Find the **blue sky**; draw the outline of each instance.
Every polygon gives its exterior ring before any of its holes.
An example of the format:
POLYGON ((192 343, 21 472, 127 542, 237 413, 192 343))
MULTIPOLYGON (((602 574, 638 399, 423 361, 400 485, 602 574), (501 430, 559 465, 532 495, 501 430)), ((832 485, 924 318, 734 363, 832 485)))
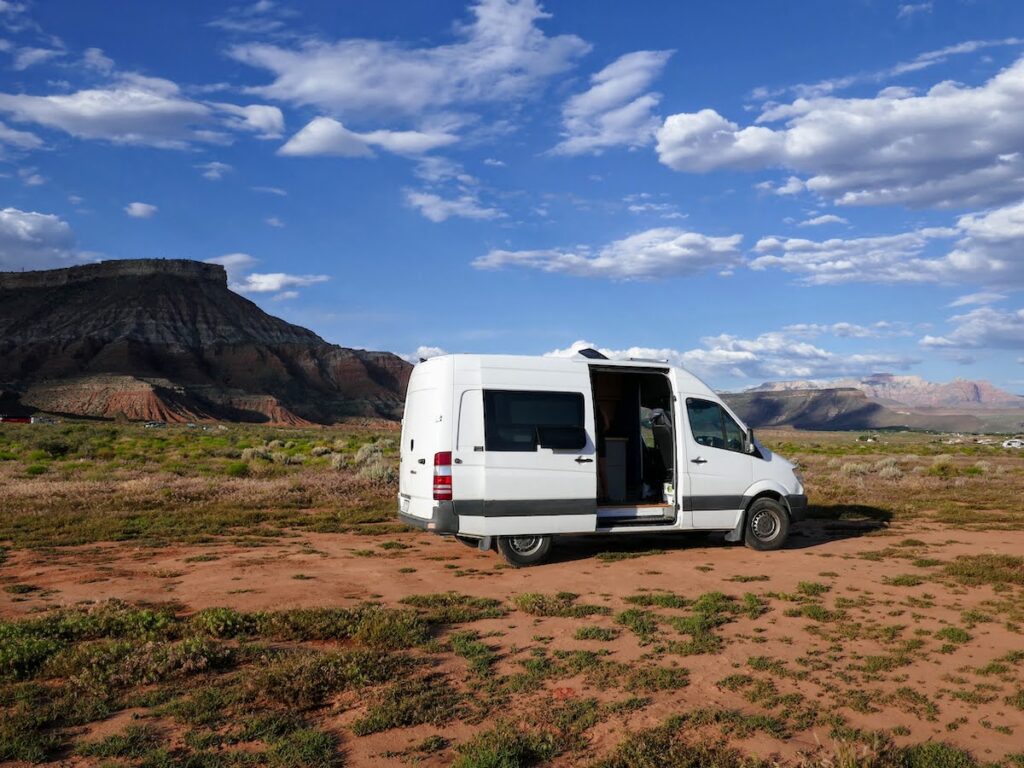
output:
POLYGON ((188 258, 224 262, 234 287, 272 313, 313 329, 331 342, 416 356, 431 350, 546 354, 585 341, 617 355, 669 357, 721 388, 739 388, 772 379, 833 377, 887 371, 934 379, 982 378, 1024 392, 1024 4, 986 0, 908 3, 871 0, 819 3, 440 2, 107 3, 0 1, 0 269, 42 269, 106 258, 188 258))

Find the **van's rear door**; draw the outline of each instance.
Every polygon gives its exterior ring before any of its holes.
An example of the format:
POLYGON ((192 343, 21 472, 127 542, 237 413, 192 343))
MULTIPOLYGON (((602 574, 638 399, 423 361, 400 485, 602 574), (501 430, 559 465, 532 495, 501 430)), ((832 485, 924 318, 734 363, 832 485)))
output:
POLYGON ((447 360, 440 359, 422 363, 415 368, 411 377, 407 394, 403 421, 400 457, 399 500, 401 512, 424 519, 431 519, 434 510, 433 487, 434 458, 436 453, 451 450, 450 421, 448 417, 451 395, 447 360))

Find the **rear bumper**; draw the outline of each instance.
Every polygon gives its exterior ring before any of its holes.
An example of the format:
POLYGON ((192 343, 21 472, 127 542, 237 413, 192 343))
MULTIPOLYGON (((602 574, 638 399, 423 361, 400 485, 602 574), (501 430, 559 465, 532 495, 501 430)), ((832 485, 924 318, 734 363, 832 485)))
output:
POLYGON ((427 519, 407 514, 399 510, 398 517, 402 523, 420 529, 443 535, 454 535, 458 533, 458 517, 455 512, 453 503, 449 501, 440 501, 435 504, 431 518, 427 519))
POLYGON ((806 519, 808 510, 808 500, 806 494, 789 494, 786 498, 789 508, 792 521, 797 522, 806 519))

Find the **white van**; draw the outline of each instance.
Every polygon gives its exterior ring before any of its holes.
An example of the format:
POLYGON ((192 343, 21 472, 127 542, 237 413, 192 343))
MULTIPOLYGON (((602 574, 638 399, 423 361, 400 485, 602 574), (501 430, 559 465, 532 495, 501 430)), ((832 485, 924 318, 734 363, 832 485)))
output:
POLYGON ((792 523, 805 517, 807 501, 802 482, 791 463, 764 448, 711 389, 689 372, 658 361, 611 361, 592 349, 571 358, 483 355, 445 355, 416 364, 409 382, 402 429, 398 518, 410 525, 478 544, 485 551, 494 545, 513 566, 538 564, 549 552, 553 535, 589 533, 611 534, 662 531, 728 531, 726 538, 763 551, 782 547, 792 523))

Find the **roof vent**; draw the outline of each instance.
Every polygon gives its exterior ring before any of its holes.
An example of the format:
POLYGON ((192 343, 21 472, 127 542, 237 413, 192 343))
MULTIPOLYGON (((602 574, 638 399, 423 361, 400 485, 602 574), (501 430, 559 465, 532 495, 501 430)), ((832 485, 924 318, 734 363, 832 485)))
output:
POLYGON ((592 348, 586 348, 584 349, 578 350, 578 354, 586 358, 591 359, 607 360, 609 358, 600 352, 592 348))

